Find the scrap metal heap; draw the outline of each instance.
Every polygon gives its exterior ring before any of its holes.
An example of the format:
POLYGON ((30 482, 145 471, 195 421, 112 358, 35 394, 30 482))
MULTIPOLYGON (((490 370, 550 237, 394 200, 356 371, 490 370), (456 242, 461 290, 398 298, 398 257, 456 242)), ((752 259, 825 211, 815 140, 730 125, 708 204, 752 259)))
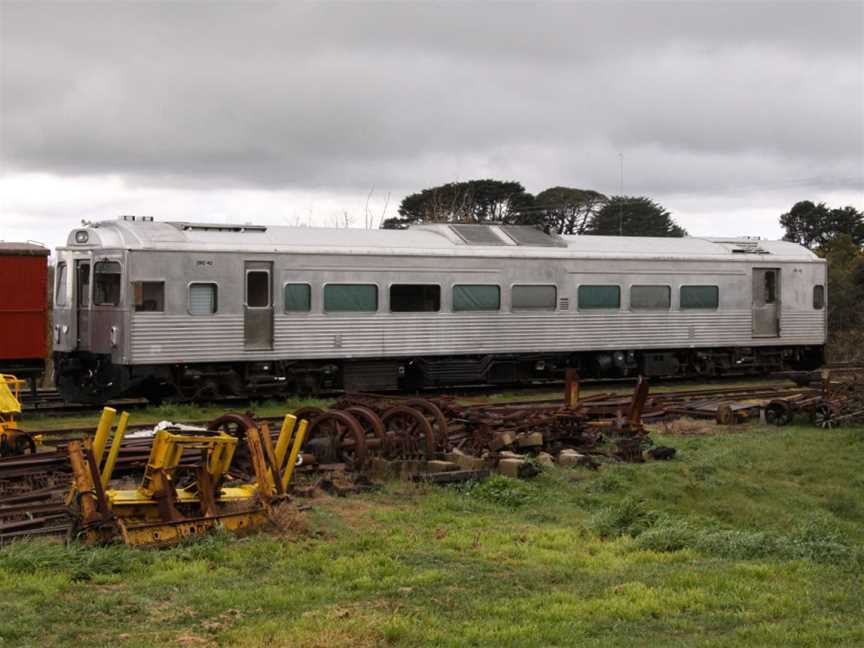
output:
MULTIPOLYGON (((358 472, 368 471, 381 472, 383 462, 407 463, 418 471, 464 472, 467 479, 472 472, 499 467, 518 476, 526 474, 522 464, 508 469, 514 460, 528 461, 543 454, 547 456, 576 455, 587 464, 593 463, 591 455, 632 462, 644 460, 644 451, 652 444, 642 424, 642 413, 648 401, 648 383, 640 378, 631 397, 616 400, 617 407, 611 412, 609 402, 578 398, 578 377, 572 371, 568 376, 564 402, 530 402, 462 405, 449 397, 425 399, 358 393, 346 395, 329 410, 307 406, 295 412, 298 419, 308 421, 308 432, 303 451, 306 463, 341 467, 358 472)), ((452 481, 457 475, 449 474, 434 481, 452 481)))
POLYGON ((288 495, 293 473, 311 477, 303 488, 294 485, 293 494, 328 482, 338 492, 375 477, 447 482, 480 478, 494 470, 513 477, 529 477, 545 464, 596 466, 601 461, 642 462, 645 458, 668 459, 675 449, 654 447, 642 421, 683 415, 716 419, 723 423, 738 423, 763 415, 768 422, 783 425, 802 412, 823 428, 864 422, 864 371, 825 372, 820 388, 792 389, 782 385, 667 391, 649 396, 647 381, 639 378, 632 395, 596 394, 580 396, 577 374, 568 371, 564 399, 466 403, 449 396, 422 398, 362 393, 347 394, 331 408, 305 407, 285 416, 278 431, 252 414, 224 414, 201 428, 159 427, 145 435, 125 435, 129 414, 121 414, 109 449, 108 442, 116 411, 105 407, 93 439, 57 443, 36 453, 0 458, 0 542, 24 536, 69 534, 86 542, 123 541, 132 545, 162 545, 218 527, 238 531, 262 524, 288 495), (141 479, 137 487, 121 489, 115 478, 141 479), (338 475, 352 473, 345 483, 338 475))

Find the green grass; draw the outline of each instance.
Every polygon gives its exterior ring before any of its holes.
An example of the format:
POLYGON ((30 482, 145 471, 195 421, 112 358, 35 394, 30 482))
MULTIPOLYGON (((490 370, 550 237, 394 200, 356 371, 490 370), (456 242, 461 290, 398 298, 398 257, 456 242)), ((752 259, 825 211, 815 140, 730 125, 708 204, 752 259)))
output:
MULTIPOLYGON (((129 425, 154 424, 164 420, 178 422, 211 420, 229 411, 245 412, 250 410, 261 417, 283 415, 303 406, 313 406, 326 407, 332 404, 333 399, 298 398, 279 400, 272 400, 242 404, 238 404, 235 408, 226 410, 225 405, 166 404, 158 406, 138 407, 126 410, 130 413, 129 425)), ((34 414, 25 414, 22 418, 22 428, 29 430, 53 430, 74 427, 83 427, 92 426, 94 432, 98 421, 98 414, 88 413, 64 416, 50 416, 34 414)), ((118 412, 124 408, 118 407, 118 412)))
POLYGON ((756 429, 723 436, 655 437, 680 451, 676 461, 638 465, 605 465, 598 471, 553 469, 528 482, 501 477, 457 488, 392 484, 371 495, 312 500, 305 533, 288 536, 264 532, 242 539, 219 535, 166 551, 70 547, 46 541, 19 543, 0 550, 0 646, 119 646, 184 645, 274 646, 864 646, 864 430, 756 429))

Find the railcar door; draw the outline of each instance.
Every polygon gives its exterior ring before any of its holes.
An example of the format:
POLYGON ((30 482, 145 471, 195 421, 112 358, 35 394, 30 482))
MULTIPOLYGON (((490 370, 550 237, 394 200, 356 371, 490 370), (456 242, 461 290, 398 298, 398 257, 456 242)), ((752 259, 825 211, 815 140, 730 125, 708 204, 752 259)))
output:
POLYGON ((780 269, 753 268, 752 312, 752 328, 754 337, 778 337, 780 333, 780 269))
POLYGON ((254 261, 245 261, 245 268, 244 335, 245 348, 251 350, 268 350, 273 348, 273 317, 274 311, 272 301, 272 262, 254 261))
POLYGON ((78 350, 90 350, 90 277, 91 265, 89 260, 78 260, 75 265, 75 302, 76 312, 77 346, 78 350))

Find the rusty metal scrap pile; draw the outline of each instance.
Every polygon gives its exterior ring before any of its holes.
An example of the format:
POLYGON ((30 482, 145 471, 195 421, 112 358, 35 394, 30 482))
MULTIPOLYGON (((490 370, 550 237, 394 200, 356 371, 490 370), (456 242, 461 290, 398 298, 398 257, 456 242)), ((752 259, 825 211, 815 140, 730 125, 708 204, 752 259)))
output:
MULTIPOLYGON (((338 465, 357 472, 381 472, 383 462, 408 462, 420 472, 470 473, 498 467, 515 476, 521 476, 529 470, 526 454, 533 458, 542 453, 547 457, 575 456, 591 464, 591 456, 626 461, 643 461, 643 451, 651 445, 642 423, 642 412, 648 400, 648 383, 640 379, 631 398, 577 400, 575 383, 569 382, 565 400, 491 404, 460 404, 450 396, 428 399, 391 397, 359 393, 346 395, 330 409, 304 408, 294 414, 309 421, 304 460, 312 464, 338 465)), ((443 475, 433 481, 450 481, 457 475, 443 475)))
MULTIPOLYGON (((299 421, 307 421, 305 440, 300 448, 296 474, 308 477, 293 489, 302 493, 303 483, 334 479, 343 472, 354 473, 354 482, 395 476, 439 482, 479 478, 494 470, 516 477, 531 476, 540 466, 549 464, 593 466, 602 461, 640 462, 648 458, 669 458, 675 450, 654 447, 643 422, 683 416, 710 418, 722 423, 737 423, 763 415, 768 422, 783 425, 802 413, 822 427, 864 422, 864 371, 826 372, 819 386, 792 389, 785 385, 718 388, 649 394, 647 382, 640 380, 631 395, 597 394, 580 397, 577 376, 569 375, 563 399, 501 402, 462 402, 451 396, 416 398, 358 393, 346 395, 329 409, 305 407, 293 413, 299 421)), ((71 471, 65 442, 57 442, 51 451, 0 459, 0 541, 26 536, 65 533, 70 523, 64 498, 70 489, 71 471)), ((153 444, 152 438, 132 436, 122 439, 114 473, 119 479, 141 476, 153 444)), ((250 480, 255 475, 248 457, 239 449, 230 469, 231 478, 250 480)), ((237 415, 227 415, 210 422, 208 430, 238 436, 237 415)), ((252 419, 255 427, 263 433, 274 418, 252 419)), ((270 433, 275 439, 278 424, 270 433)))

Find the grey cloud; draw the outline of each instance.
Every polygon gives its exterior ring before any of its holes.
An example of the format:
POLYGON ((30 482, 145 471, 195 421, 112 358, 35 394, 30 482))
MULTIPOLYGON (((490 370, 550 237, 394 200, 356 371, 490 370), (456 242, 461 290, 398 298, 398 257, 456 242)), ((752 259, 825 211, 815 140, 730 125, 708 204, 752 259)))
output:
POLYGON ((407 191, 442 181, 488 174, 524 179, 535 191, 559 182, 613 191, 617 184, 617 151, 626 151, 638 187, 648 191, 710 191, 746 179, 769 186, 806 180, 824 187, 823 178, 846 179, 845 186, 860 189, 864 179, 864 7, 859 3, 802 3, 636 3, 528 5, 300 5, 271 3, 217 4, 2 4, 0 94, 0 153, 5 171, 37 170, 63 174, 122 174, 143 184, 358 189, 374 185, 407 191))

